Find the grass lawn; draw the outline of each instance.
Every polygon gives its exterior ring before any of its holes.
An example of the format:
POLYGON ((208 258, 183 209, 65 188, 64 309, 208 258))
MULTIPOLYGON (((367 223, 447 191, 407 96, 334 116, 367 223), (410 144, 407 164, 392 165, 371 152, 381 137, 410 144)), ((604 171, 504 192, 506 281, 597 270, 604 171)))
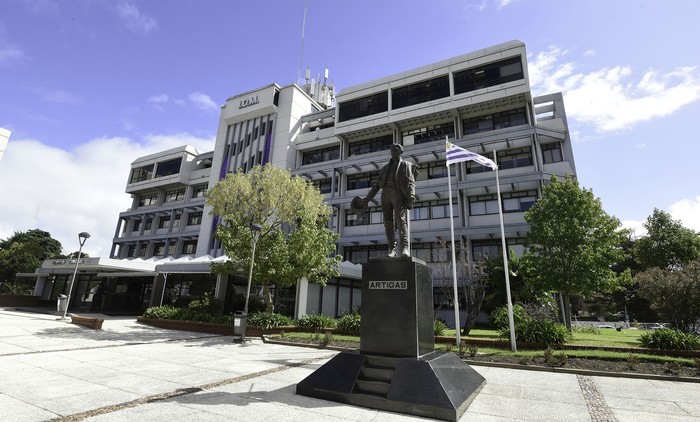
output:
MULTIPOLYGON (((637 347, 640 347, 638 340, 643 331, 635 330, 628 330, 624 329, 619 332, 614 329, 600 329, 600 334, 582 333, 573 333, 573 337, 569 344, 576 344, 602 346, 637 347)), ((497 340, 498 339, 508 340, 508 338, 504 339, 500 337, 497 330, 487 329, 472 329, 467 337, 462 336, 462 339, 476 338, 491 339, 497 340)), ((445 336, 455 336, 455 330, 445 330, 445 336)))

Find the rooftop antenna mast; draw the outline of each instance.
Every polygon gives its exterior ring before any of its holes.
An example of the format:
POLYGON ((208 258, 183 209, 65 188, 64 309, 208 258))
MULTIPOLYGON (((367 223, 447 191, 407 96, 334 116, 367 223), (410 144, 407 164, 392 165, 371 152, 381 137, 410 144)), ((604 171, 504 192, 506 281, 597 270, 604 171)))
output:
POLYGON ((301 46, 299 66, 298 68, 297 83, 301 83, 301 71, 303 64, 304 39, 305 28, 305 24, 306 20, 308 4, 308 0, 305 0, 304 8, 304 12, 302 25, 301 40, 301 46))

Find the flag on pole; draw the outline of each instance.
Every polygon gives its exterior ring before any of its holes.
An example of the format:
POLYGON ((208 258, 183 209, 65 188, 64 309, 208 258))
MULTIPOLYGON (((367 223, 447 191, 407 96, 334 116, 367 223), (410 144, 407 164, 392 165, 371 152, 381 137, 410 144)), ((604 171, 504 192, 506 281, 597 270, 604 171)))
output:
POLYGON ((469 151, 453 144, 446 140, 446 162, 447 166, 456 163, 468 161, 475 161, 481 165, 489 167, 493 170, 497 170, 497 166, 495 162, 481 155, 469 151))

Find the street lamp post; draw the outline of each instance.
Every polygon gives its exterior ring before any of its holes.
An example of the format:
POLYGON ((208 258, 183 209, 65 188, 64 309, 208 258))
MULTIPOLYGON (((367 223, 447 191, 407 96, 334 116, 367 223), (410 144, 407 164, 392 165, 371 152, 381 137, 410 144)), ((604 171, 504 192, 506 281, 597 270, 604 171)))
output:
POLYGON ((243 312, 244 314, 245 322, 242 324, 241 341, 245 341, 245 332, 247 324, 247 320, 249 300, 255 256, 256 246, 258 240, 262 229, 262 226, 258 224, 251 224, 250 229, 252 233, 252 249, 251 260, 248 279, 246 296, 244 308, 243 312))
POLYGON ((82 232, 78 234, 80 247, 79 248, 78 255, 76 261, 72 278, 69 286, 66 305, 63 311, 63 315, 61 318, 63 321, 66 317, 67 309, 70 302, 71 294, 74 283, 76 278, 78 266, 81 256, 82 249, 87 239, 90 238, 90 234, 86 232, 82 232))

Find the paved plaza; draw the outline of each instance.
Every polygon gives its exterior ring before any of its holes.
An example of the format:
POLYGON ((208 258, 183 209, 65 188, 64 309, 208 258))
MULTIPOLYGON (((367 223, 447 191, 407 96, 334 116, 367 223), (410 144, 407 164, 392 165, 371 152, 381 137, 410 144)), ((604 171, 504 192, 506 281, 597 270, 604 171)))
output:
MULTIPOLYGON (((294 394, 296 384, 336 354, 332 351, 264 343, 257 339, 244 344, 233 343, 233 337, 160 329, 137 323, 133 317, 106 317, 101 332, 57 320, 58 316, 0 309, 0 421, 191 421, 418 421, 424 418, 350 406, 294 394)), ((460 421, 474 421, 700 421, 700 383, 594 376, 473 366, 487 381, 460 421)))

